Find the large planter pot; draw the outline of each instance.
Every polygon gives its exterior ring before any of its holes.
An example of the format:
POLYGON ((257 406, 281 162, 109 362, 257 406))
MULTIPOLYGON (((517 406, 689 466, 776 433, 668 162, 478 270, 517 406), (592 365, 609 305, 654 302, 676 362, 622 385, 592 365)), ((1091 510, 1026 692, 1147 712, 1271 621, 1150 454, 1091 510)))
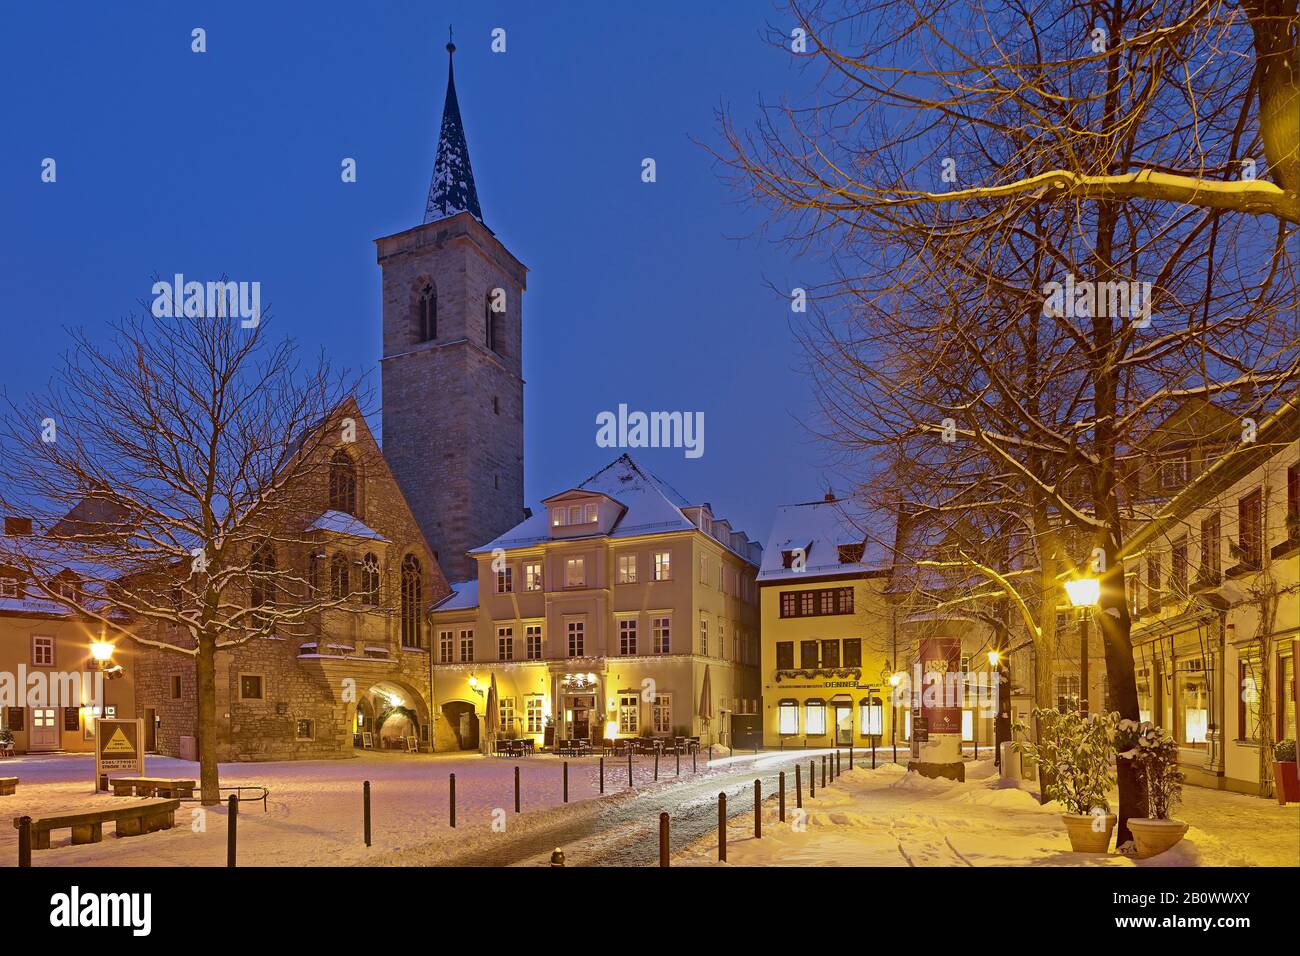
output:
POLYGON ((1273 765, 1276 795, 1279 803, 1300 802, 1300 783, 1297 776, 1297 762, 1280 763, 1275 761, 1273 765))
POLYGON ((1104 815, 1104 828, 1099 831, 1094 828, 1094 822, 1097 818, 1092 815, 1062 814, 1062 818, 1066 825, 1072 847, 1075 852, 1092 853, 1106 853, 1109 847, 1113 831, 1117 823, 1117 816, 1110 814, 1104 815))
POLYGON ((1168 850, 1183 838, 1188 828, 1188 824, 1174 820, 1167 820, 1144 818, 1129 818, 1128 825, 1133 836, 1136 849, 1136 854, 1139 859, 1146 859, 1168 850))

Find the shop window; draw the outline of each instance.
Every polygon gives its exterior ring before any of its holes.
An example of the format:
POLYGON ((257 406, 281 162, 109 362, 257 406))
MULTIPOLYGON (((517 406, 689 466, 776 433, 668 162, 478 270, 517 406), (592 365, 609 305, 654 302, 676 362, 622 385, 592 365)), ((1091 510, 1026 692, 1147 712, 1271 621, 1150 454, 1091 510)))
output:
POLYGON ((1179 744, 1185 747, 1201 749, 1205 747, 1208 727, 1208 684, 1200 658, 1178 663, 1175 674, 1175 722, 1176 738, 1179 744))
POLYGON ((823 700, 806 700, 805 709, 805 720, 806 732, 808 736, 814 736, 825 735, 826 731, 825 705, 823 700))
POLYGON ((799 718, 798 714, 799 706, 797 700, 782 700, 778 706, 778 718, 779 734, 784 735, 794 735, 799 733, 799 718))

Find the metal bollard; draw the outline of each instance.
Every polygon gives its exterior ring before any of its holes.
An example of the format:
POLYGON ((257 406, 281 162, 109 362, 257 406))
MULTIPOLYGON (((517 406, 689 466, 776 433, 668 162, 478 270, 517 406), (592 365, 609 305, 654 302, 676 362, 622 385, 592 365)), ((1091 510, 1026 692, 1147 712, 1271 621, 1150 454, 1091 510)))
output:
POLYGON ((754 782, 754 834, 756 839, 761 838, 761 781, 757 778, 754 782))
POLYGON ((604 759, 602 755, 599 759, 599 790, 600 794, 604 794, 605 790, 605 774, 604 759))
POLYGON ((456 781, 455 772, 449 774, 449 794, 450 824, 451 828, 455 828, 456 824, 456 781))
POLYGON ((816 761, 810 761, 810 777, 809 781, 810 799, 815 797, 816 787, 816 761))
POLYGON ((368 780, 363 782, 363 816, 364 842, 368 848, 371 844, 371 785, 368 780))
POLYGON ((784 823, 786 814, 785 809, 786 798, 785 793, 785 771, 779 772, 779 821, 784 823))
POLYGON ((670 817, 669 813, 665 811, 660 813, 659 822, 659 853, 660 867, 669 867, 670 823, 670 817))
POLYGON ((718 849, 718 858, 720 862, 726 862, 726 828, 727 824, 726 805, 726 799, 725 792, 721 792, 718 798, 718 824, 719 828, 718 849))
POLYGON ((567 804, 569 795, 569 783, 568 766, 567 761, 563 761, 563 802, 567 804))
POLYGON ((13 822, 18 831, 18 867, 23 868, 30 868, 32 848, 31 834, 32 818, 28 816, 20 816, 13 822))
POLYGON ((657 748, 654 755, 654 779, 656 783, 659 778, 659 752, 657 748))
POLYGON ((801 765, 795 764, 795 771, 796 797, 796 807, 801 809, 803 805, 802 798, 801 775, 801 765))
POLYGON ((239 805, 239 799, 237 794, 232 794, 228 799, 228 829, 227 852, 227 868, 236 868, 237 846, 237 821, 239 805))
POLYGON ((629 750, 628 759, 628 787, 633 789, 633 756, 629 750))
POLYGON ((514 812, 518 814, 521 810, 520 779, 520 768, 516 765, 514 769, 514 812))

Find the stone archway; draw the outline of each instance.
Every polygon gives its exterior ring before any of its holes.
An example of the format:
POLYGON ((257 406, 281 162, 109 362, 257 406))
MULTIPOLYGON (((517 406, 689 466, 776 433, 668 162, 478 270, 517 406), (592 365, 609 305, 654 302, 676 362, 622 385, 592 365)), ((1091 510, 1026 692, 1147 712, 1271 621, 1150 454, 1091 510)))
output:
POLYGON ((435 749, 450 749, 466 751, 476 751, 479 747, 479 720, 472 702, 456 700, 444 703, 441 708, 442 719, 439 723, 439 733, 435 749))
POLYGON ((406 749, 408 738, 413 737, 422 745, 427 744, 431 734, 431 723, 427 706, 421 694, 403 682, 386 678, 372 683, 359 697, 355 709, 356 715, 362 719, 361 724, 372 736, 373 746, 377 749, 406 749))

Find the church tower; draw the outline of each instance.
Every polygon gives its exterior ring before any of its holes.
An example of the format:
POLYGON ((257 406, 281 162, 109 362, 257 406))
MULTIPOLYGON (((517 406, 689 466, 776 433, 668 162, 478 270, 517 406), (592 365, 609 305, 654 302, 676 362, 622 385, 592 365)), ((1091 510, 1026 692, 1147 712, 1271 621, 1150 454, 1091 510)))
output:
POLYGON ((522 297, 527 271, 485 224, 476 190, 454 83, 453 44, 448 42, 449 72, 439 140, 423 224, 375 242, 382 275, 383 354, 381 364, 383 452, 448 580, 466 580, 476 575, 476 563, 465 555, 514 526, 524 517, 523 488, 522 297))

